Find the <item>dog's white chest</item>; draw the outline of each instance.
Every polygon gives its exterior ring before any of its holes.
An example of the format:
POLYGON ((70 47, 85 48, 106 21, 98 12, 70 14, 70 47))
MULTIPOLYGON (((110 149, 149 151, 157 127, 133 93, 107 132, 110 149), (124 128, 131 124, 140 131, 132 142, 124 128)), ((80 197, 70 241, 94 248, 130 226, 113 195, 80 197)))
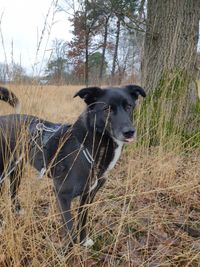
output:
POLYGON ((113 169, 117 162, 121 154, 122 149, 123 145, 123 142, 117 141, 116 140, 117 145, 118 145, 115 150, 114 152, 114 156, 107 169, 106 172, 107 173, 111 170, 113 169))
MULTIPOLYGON (((117 147, 116 147, 114 152, 114 156, 112 160, 109 164, 107 170, 105 171, 103 176, 106 177, 109 171, 113 169, 117 162, 121 154, 122 149, 123 145, 123 142, 118 141, 114 141, 117 143, 117 147)), ((96 187, 98 184, 98 180, 96 179, 93 185, 89 188, 89 192, 93 191, 96 187)))

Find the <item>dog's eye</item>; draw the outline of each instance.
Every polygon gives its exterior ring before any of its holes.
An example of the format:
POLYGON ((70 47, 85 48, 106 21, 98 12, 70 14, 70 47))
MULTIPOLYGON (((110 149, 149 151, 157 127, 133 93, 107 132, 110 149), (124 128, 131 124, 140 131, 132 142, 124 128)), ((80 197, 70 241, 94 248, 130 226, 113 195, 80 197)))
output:
POLYGON ((131 111, 132 107, 132 105, 128 104, 127 104, 125 108, 127 112, 128 111, 131 111))

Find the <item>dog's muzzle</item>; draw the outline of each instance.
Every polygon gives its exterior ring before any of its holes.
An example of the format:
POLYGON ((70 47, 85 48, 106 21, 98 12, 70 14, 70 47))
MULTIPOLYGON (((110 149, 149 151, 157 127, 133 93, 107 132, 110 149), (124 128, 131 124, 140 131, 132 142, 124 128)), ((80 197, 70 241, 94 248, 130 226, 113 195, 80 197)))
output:
POLYGON ((135 130, 133 129, 127 129, 129 130, 125 130, 122 132, 124 139, 125 137, 124 142, 127 142, 128 143, 133 141, 134 140, 135 130))

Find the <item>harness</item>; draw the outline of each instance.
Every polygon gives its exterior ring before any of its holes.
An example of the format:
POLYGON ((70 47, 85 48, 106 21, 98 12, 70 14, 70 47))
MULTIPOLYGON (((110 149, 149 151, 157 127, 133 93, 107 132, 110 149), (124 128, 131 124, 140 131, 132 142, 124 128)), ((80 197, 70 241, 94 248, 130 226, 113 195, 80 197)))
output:
POLYGON ((35 127, 38 132, 39 132, 41 139, 42 137, 41 142, 42 146, 45 146, 56 133, 62 126, 62 124, 54 124, 53 127, 48 127, 43 123, 39 123, 41 122, 37 123, 35 127))
MULTIPOLYGON (((33 134, 31 137, 30 142, 35 144, 34 145, 43 153, 43 168, 40 170, 38 178, 41 180, 46 173, 47 169, 45 157, 43 149, 47 145, 60 129, 63 125, 64 124, 53 124, 51 128, 47 126, 43 123, 39 122, 35 125, 35 131, 34 129, 33 134), (37 139, 40 138, 40 144, 38 144, 37 139)), ((83 144, 80 144, 80 152, 82 152, 85 158, 92 167, 94 163, 94 159, 91 154, 87 148, 85 148, 83 144)), ((18 160, 14 163, 14 166, 5 174, 7 175, 1 175, 0 178, 0 184, 2 183, 4 179, 12 173, 20 162, 24 159, 21 155, 18 160)), ((95 187, 96 187, 98 182, 97 180, 97 176, 95 174, 95 179, 89 190, 90 193, 95 187)))
MULTIPOLYGON (((41 139, 40 139, 42 147, 43 147, 53 138, 63 125, 61 124, 54 124, 53 127, 48 127, 43 123, 39 123, 41 122, 37 123, 35 127, 41 139)), ((85 148, 83 144, 80 144, 80 152, 82 152, 85 158, 90 165, 91 166, 93 166, 94 162, 94 159, 91 154, 87 148, 85 148)), ((98 183, 97 175, 93 173, 92 178, 94 175, 94 181, 90 181, 91 185, 89 188, 89 193, 96 188, 96 187, 98 183)), ((39 179, 42 179, 45 174, 47 170, 47 168, 44 155, 43 156, 44 166, 41 170, 39 174, 39 179)), ((44 149, 40 148, 41 151, 44 151, 42 150, 44 149)), ((36 135, 36 137, 37 139, 38 135, 36 135)))
MULTIPOLYGON (((36 129, 40 132, 40 136, 42 136, 42 143, 41 141, 43 148, 50 140, 50 139, 54 137, 54 136, 57 132, 63 125, 61 124, 55 124, 54 127, 48 127, 43 123, 39 123, 36 125, 36 129)), ((89 149, 85 148, 83 144, 81 144, 80 147, 85 157, 88 162, 88 163, 93 164, 94 162, 94 160, 92 156, 88 150, 89 149)))
MULTIPOLYGON (((63 125, 64 124, 54 124, 53 127, 48 127, 43 123, 40 122, 36 124, 35 129, 37 130, 37 134, 33 137, 32 136, 32 140, 39 149, 42 153, 43 151, 43 149, 52 138, 53 138, 63 125), (40 138, 41 145, 40 147, 36 140, 38 137, 40 138)), ((80 149, 88 163, 93 166, 94 160, 87 148, 85 148, 83 144, 80 144, 80 149)), ((41 170, 39 176, 39 178, 41 178, 45 175, 47 168, 45 158, 43 154, 44 167, 41 170)))

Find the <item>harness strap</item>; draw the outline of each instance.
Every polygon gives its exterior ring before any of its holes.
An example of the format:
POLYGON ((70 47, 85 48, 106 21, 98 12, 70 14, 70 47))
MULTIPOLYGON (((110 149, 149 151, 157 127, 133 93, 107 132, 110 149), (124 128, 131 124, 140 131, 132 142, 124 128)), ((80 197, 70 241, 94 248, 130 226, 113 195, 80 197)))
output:
POLYGON ((58 127, 54 128, 48 127, 46 126, 42 123, 37 123, 36 128, 38 131, 43 131, 43 130, 47 132, 52 132, 53 133, 57 132, 62 125, 60 124, 56 126, 58 127))
MULTIPOLYGON (((94 161, 94 159, 87 148, 86 149, 82 143, 80 147, 83 153, 83 154, 85 157, 89 164, 93 165, 94 161)), ((90 185, 88 193, 90 193, 95 189, 98 184, 98 180, 96 175, 95 174, 95 179, 92 185, 90 185)))
POLYGON ((87 148, 86 148, 82 150, 85 157, 87 161, 91 164, 93 164, 94 160, 87 148))
POLYGON ((95 163, 94 162, 94 160, 92 156, 87 148, 86 149, 82 143, 80 146, 80 148, 82 151, 87 161, 91 164, 95 163))

